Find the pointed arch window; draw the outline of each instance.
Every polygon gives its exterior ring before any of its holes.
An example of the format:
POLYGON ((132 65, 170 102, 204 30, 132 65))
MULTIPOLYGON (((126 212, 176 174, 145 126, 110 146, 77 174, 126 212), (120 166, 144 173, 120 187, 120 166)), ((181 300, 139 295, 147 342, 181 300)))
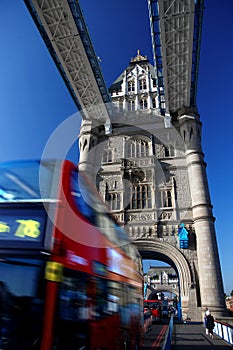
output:
POLYGON ((151 208, 152 206, 152 200, 151 187, 148 185, 137 185, 132 187, 132 194, 130 204, 130 209, 142 209, 151 208))
POLYGON ((131 140, 128 145, 127 154, 127 155, 129 158, 133 158, 144 157, 149 156, 149 143, 145 140, 131 140))

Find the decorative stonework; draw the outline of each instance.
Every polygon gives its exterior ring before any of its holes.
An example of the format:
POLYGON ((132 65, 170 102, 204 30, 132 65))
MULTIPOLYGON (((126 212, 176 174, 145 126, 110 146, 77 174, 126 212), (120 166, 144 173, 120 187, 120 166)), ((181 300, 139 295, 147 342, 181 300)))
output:
POLYGON ((139 167, 147 166, 152 165, 152 161, 150 157, 149 159, 145 159, 131 160, 126 160, 125 163, 126 168, 139 167))
POLYGON ((161 215, 161 220, 170 220, 172 218, 173 212, 171 211, 163 211, 161 215))
POLYGON ((137 51, 137 56, 133 58, 131 58, 131 62, 132 62, 147 61, 147 59, 148 61, 147 56, 143 56, 140 54, 140 50, 137 51))
POLYGON ((153 219, 153 214, 144 214, 141 213, 137 214, 127 214, 126 219, 127 217, 127 221, 132 222, 149 221, 153 219))
POLYGON ((120 223, 120 225, 123 221, 123 214, 114 214, 116 213, 112 214, 116 221, 120 223))

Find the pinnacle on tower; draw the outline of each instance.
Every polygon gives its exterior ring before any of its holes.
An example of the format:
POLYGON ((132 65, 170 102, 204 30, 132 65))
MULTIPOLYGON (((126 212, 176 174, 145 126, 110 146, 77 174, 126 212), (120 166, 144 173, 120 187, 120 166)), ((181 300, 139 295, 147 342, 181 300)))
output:
POLYGON ((137 53, 137 57, 136 55, 133 59, 132 57, 130 62, 133 62, 146 61, 148 60, 147 56, 143 56, 140 54, 140 50, 138 48, 137 53))

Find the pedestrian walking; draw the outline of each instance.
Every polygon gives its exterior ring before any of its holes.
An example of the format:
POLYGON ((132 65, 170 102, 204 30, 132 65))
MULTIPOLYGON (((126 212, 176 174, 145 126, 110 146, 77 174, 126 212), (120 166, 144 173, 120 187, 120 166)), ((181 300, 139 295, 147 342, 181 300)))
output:
POLYGON ((215 326, 214 320, 213 316, 212 316, 210 311, 208 310, 209 311, 205 313, 207 314, 206 321, 206 327, 208 331, 208 335, 209 334, 211 339, 213 339, 213 330, 215 326))
POLYGON ((207 322, 207 315, 209 314, 209 310, 210 309, 206 308, 204 316, 204 325, 206 329, 206 333, 208 336, 207 322))

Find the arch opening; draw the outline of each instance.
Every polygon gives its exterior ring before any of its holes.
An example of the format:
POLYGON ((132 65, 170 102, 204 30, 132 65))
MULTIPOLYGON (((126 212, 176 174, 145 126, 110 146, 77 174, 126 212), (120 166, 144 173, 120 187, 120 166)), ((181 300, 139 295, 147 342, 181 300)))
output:
POLYGON ((181 317, 184 319, 193 319, 193 305, 196 299, 196 291, 194 287, 193 289, 194 284, 192 272, 188 262, 182 252, 173 246, 166 242, 159 241, 145 240, 142 239, 134 242, 141 255, 145 265, 145 261, 150 261, 150 260, 162 262, 166 264, 165 266, 171 267, 175 272, 178 277, 177 286, 175 289, 172 285, 165 286, 161 286, 155 291, 159 293, 164 293, 165 288, 167 293, 171 293, 177 297, 177 301, 180 302, 181 317))

